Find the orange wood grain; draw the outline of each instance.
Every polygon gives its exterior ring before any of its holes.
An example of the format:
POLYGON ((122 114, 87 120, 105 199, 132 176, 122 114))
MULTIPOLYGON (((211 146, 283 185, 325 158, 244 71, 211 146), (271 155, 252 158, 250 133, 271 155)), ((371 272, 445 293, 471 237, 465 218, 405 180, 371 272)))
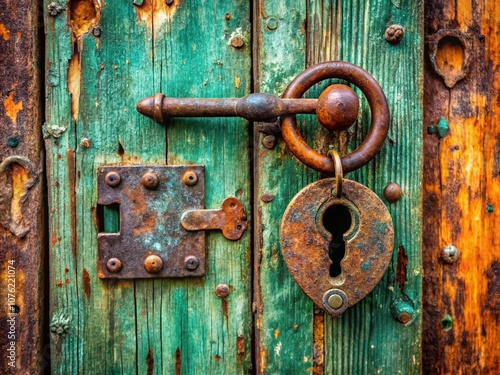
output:
MULTIPOLYGON (((500 169, 500 8, 493 2, 482 1, 478 2, 433 0, 426 3, 426 39, 432 40, 433 35, 441 29, 457 29, 465 33, 470 40, 471 59, 467 76, 450 89, 445 86, 441 77, 427 63, 425 76, 424 157, 424 251, 423 373, 462 374, 495 373, 500 370, 500 254, 498 250, 500 242, 500 187, 499 183, 500 169), (447 245, 454 245, 460 252, 459 261, 448 265, 440 259, 442 248, 447 245), (442 138, 436 133, 428 134, 427 127, 435 125, 441 116, 449 123, 449 132, 442 138), (452 326, 447 328, 446 315, 451 317, 452 326)), ((447 65, 447 69, 457 69, 462 58, 459 48, 452 41, 439 47, 438 64, 447 65)))

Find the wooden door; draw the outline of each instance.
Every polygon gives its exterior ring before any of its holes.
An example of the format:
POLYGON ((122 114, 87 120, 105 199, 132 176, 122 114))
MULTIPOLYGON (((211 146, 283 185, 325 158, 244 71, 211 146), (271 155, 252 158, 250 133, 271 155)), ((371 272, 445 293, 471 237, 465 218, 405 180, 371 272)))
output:
MULTIPOLYGON (((500 267, 498 226, 499 130, 499 8, 494 2, 437 0, 421 1, 393 0, 297 1, 105 0, 5 0, 0 11, 0 311, 0 372, 5 374, 34 373, 130 374, 339 373, 366 374, 497 374, 500 367, 500 267), (253 91, 281 95, 290 81, 306 67, 318 62, 338 59, 357 64, 375 76, 387 95, 392 117, 388 138, 375 160, 347 176, 369 187, 387 203, 395 227, 394 255, 386 275, 370 295, 335 320, 326 315, 301 292, 285 265, 279 243, 279 224, 286 206, 301 187, 325 177, 299 163, 288 151, 275 125, 227 118, 168 120, 166 128, 136 113, 135 105, 141 98, 160 92, 176 97, 241 97, 253 91), (251 225, 241 240, 232 243, 217 233, 207 233, 207 275, 203 278, 117 281, 97 278, 97 233, 103 221, 107 232, 119 229, 119 218, 113 210, 98 214, 96 186, 97 167, 104 165, 164 165, 201 164, 206 168, 206 207, 215 209, 226 196, 235 195, 243 202, 251 225), (402 187, 402 198, 391 204, 384 198, 383 189, 391 181, 402 187), (405 28, 401 40, 387 43, 385 31, 398 24, 405 28), (216 297, 215 288, 226 283, 231 293, 225 298, 216 297)), ((366 135, 370 114, 364 98, 357 124, 343 133, 327 133, 312 116, 298 116, 300 131, 310 145, 324 155, 332 146, 343 155, 355 149, 366 135)), ((312 88, 306 96, 317 97, 325 83, 312 88)))
MULTIPOLYGON (((234 0, 227 2, 142 0, 118 1, 79 0, 60 5, 46 2, 46 122, 44 126, 49 198, 51 368, 53 373, 197 374, 220 373, 364 373, 387 372, 416 373, 420 372, 421 282, 421 219, 420 215, 422 100, 422 5, 418 2, 391 5, 377 1, 356 1, 332 3, 284 1, 251 2, 234 0), (349 176, 380 194, 390 181, 401 185, 403 198, 389 206, 396 232, 394 256, 387 273, 371 295, 336 320, 324 315, 299 289, 283 262, 279 246, 279 223, 289 201, 303 186, 322 177, 301 164, 288 152, 280 135, 238 118, 175 119, 162 126, 135 111, 137 101, 158 92, 175 97, 241 97, 255 90, 280 95, 291 80, 307 66, 326 60, 344 60, 362 66, 379 81, 389 100, 392 117, 388 140, 374 161, 349 176), (98 222, 104 220, 110 231, 119 231, 119 218, 107 210, 100 218, 95 196, 97 169, 103 165, 204 165, 206 173, 206 208, 216 208, 227 195, 240 198, 253 225, 239 241, 230 242, 217 233, 207 233, 207 276, 188 279, 127 280, 100 280, 96 272, 98 222), (405 25, 405 35, 400 44, 389 44, 383 36, 386 29, 397 22, 405 25), (411 320, 405 324, 397 321, 397 308, 409 310, 411 320), (214 291, 218 284, 229 285, 229 297, 220 299, 214 291), (263 145, 265 135, 271 144, 263 145)), ((317 151, 326 153, 330 145, 346 155, 358 146, 368 130, 370 113, 365 101, 358 124, 342 134, 330 134, 320 128, 313 117, 299 117, 302 132, 317 151)))

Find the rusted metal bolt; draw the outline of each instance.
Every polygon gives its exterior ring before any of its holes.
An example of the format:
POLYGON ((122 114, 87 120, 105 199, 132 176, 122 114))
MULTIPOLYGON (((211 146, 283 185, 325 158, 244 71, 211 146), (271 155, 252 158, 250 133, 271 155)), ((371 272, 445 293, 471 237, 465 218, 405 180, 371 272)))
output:
POLYGON ((402 192, 401 187, 397 184, 393 182, 391 182, 385 187, 383 192, 384 196, 388 202, 393 203, 399 200, 402 196, 402 192))
POLYGON ((244 41, 241 35, 236 35, 231 38, 231 46, 235 47, 233 48, 238 48, 238 49, 243 47, 244 43, 244 41))
POLYGON ((167 5, 171 6, 174 2, 174 0, 167 0, 165 1, 167 5))
POLYGON ((275 136, 273 135, 266 135, 263 139, 263 146, 268 149, 274 149, 274 148, 276 145, 277 141, 275 136))
POLYGON ((447 245, 449 246, 445 246, 442 250, 441 256, 442 260, 446 263, 451 264, 455 263, 459 258, 459 252, 457 248, 456 247, 452 245, 447 245))
POLYGON ((199 267, 199 259, 195 256, 187 256, 184 261, 185 265, 185 268, 190 271, 194 271, 195 270, 199 267))
POLYGON ((415 315, 415 310, 411 301, 402 298, 398 298, 392 303, 390 308, 392 317, 397 321, 403 324, 407 324, 411 323, 414 319, 415 315))
POLYGON ((146 259, 144 263, 144 266, 147 271, 151 273, 158 273, 163 267, 163 262, 161 258, 159 256, 155 255, 149 255, 146 259))
POLYGON ((89 139, 87 138, 82 138, 80 143, 83 147, 88 148, 90 147, 91 143, 89 139))
POLYGON ((196 185, 198 181, 198 177, 196 173, 193 171, 190 170, 186 171, 182 177, 182 180, 184 184, 188 186, 192 186, 196 185))
POLYGON ((339 309, 344 303, 342 296, 338 294, 332 294, 328 299, 328 304, 331 308, 335 309, 339 309))
POLYGON ((101 28, 99 27, 94 27, 92 31, 92 34, 96 37, 100 37, 101 35, 101 28))
POLYGON ((114 171, 113 171, 106 173, 105 180, 106 184, 111 187, 117 187, 121 182, 121 177, 118 172, 114 171))
POLYGON ((401 25, 395 24, 390 26, 386 29, 384 36, 387 42, 393 45, 400 43, 404 35, 404 29, 401 25))
POLYGON ((231 17, 231 14, 230 13, 226 13, 225 15, 225 19, 226 21, 230 21, 231 17))
POLYGON ((47 9, 50 16, 54 17, 58 15, 63 9, 63 8, 59 3, 55 2, 52 2, 48 4, 47 9))
POLYGON ((276 30, 278 26, 279 22, 275 17, 271 17, 267 19, 266 25, 267 29, 272 30, 276 30))
POLYGON ((316 113, 318 121, 329 131, 342 131, 347 129, 354 124, 358 117, 359 109, 359 99, 355 92, 348 86, 341 84, 334 84, 326 88, 319 96, 317 104, 316 113))
POLYGON ((108 271, 112 273, 116 273, 120 271, 122 268, 122 262, 117 258, 110 258, 107 262, 106 267, 108 271))
POLYGON ((159 183, 159 179, 156 173, 152 172, 148 172, 143 175, 141 180, 144 187, 150 190, 151 190, 155 189, 158 185, 159 183))
POLYGON ((228 285, 226 284, 218 284, 215 291, 216 295, 220 298, 226 298, 230 293, 230 289, 228 285))

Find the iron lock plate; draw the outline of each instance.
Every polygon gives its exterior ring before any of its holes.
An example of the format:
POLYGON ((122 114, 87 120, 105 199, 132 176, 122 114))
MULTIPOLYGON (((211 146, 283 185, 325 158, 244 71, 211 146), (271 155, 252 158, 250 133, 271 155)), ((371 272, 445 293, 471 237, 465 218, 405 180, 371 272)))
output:
POLYGON ((98 277, 103 278, 125 279, 205 276, 205 230, 219 229, 228 240, 239 240, 247 229, 247 219, 243 205, 236 197, 228 197, 223 201, 220 209, 204 209, 204 167, 196 165, 188 166, 104 166, 99 168, 97 177, 98 205, 102 206, 119 205, 120 225, 118 233, 109 233, 99 232, 98 237, 98 277))
POLYGON ((98 233, 98 277, 103 278, 153 278, 199 276, 205 275, 205 233, 200 231, 188 231, 182 228, 181 219, 184 212, 191 210, 199 210, 204 208, 204 166, 107 166, 98 168, 98 205, 118 204, 120 212, 120 228, 118 233, 98 233))

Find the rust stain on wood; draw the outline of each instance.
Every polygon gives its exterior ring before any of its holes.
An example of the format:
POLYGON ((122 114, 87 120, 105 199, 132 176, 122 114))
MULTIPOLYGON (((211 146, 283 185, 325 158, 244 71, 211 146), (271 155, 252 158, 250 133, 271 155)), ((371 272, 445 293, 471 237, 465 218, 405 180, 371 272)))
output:
POLYGON ((177 348, 174 355, 174 365, 175 375, 181 375, 182 369, 182 354, 180 348, 177 348))
POLYGON ((237 338, 237 356, 239 361, 243 361, 245 356, 245 341, 244 336, 240 335, 237 338))
POLYGON ((68 179, 70 198, 70 205, 69 210, 70 214, 71 236, 71 250, 74 257, 76 257, 77 241, 76 215, 76 190, 75 192, 76 184, 76 167, 75 154, 74 150, 69 149, 66 154, 67 158, 68 172, 68 179))
POLYGON ((18 114, 22 109, 23 111, 23 103, 20 99, 17 103, 14 99, 15 91, 16 84, 13 89, 9 92, 9 94, 3 101, 3 103, 6 115, 10 118, 14 126, 18 125, 17 124, 17 118, 18 114))
POLYGON ((89 298, 90 299, 91 292, 90 277, 90 276, 86 268, 83 268, 82 274, 82 278, 83 282, 84 293, 88 302, 89 298))
POLYGON ((324 314, 322 310, 316 308, 313 323, 313 351, 313 375, 324 375, 324 314))
POLYGON ((407 275, 408 257, 406 254, 404 247, 401 244, 398 248, 397 266, 396 273, 396 280, 398 284, 400 290, 404 295, 405 291, 405 285, 407 281, 407 275))
POLYGON ((152 375, 154 370, 154 355, 151 347, 149 347, 148 352, 146 358, 147 375, 152 375))

